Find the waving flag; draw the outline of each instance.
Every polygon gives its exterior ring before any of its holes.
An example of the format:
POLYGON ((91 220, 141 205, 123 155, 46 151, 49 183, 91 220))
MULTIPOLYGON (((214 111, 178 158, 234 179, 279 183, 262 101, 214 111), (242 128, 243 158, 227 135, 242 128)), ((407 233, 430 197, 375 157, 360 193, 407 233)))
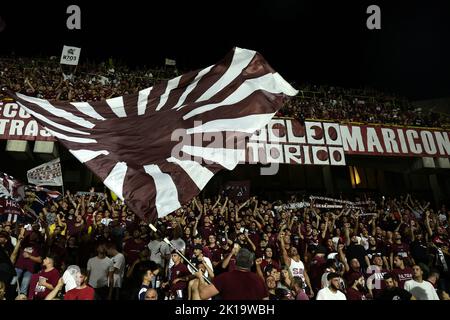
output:
POLYGON ((7 174, 0 171, 0 198, 12 200, 19 202, 25 200, 25 186, 22 182, 7 174))
POLYGON ((21 207, 22 202, 25 198, 25 185, 21 182, 13 177, 5 173, 0 172, 0 222, 6 221, 11 221, 16 222, 18 217, 23 215, 24 213, 21 207))
POLYGON ((137 214, 147 220, 153 220, 173 212, 200 192, 215 173, 223 169, 233 170, 244 153, 244 140, 267 124, 284 102, 284 98, 297 94, 296 90, 271 68, 260 54, 250 50, 235 48, 221 61, 204 69, 191 72, 142 90, 137 93, 94 102, 73 102, 51 101, 30 97, 17 93, 9 93, 18 103, 52 134, 80 161, 85 164, 120 198, 137 214), (216 143, 223 137, 222 143, 216 143))

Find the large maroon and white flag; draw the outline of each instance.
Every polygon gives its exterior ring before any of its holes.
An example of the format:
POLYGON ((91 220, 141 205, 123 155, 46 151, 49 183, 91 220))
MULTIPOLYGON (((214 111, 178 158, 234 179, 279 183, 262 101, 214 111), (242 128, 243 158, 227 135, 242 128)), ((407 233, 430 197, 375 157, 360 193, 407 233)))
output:
POLYGON ((221 61, 204 69, 191 72, 142 90, 137 93, 94 102, 74 102, 52 101, 30 97, 17 93, 10 93, 17 102, 64 145, 74 156, 91 170, 139 216, 152 221, 173 212, 200 192, 214 175, 222 169, 233 170, 245 154, 245 140, 267 124, 284 102, 284 97, 297 95, 297 91, 276 72, 271 67, 259 53, 250 50, 235 48, 221 61))

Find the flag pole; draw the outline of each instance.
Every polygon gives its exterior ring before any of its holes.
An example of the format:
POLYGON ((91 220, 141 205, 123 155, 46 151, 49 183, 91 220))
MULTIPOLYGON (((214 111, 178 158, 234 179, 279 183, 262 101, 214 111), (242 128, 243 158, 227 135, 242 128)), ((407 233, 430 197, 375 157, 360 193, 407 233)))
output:
MULTIPOLYGON (((165 236, 163 240, 183 258, 195 272, 198 272, 198 270, 178 249, 169 241, 167 237, 166 238, 165 236)), ((151 223, 149 223, 149 227, 152 228, 150 229, 156 233, 158 233, 158 231, 155 226, 151 223)), ((202 275, 203 277, 208 284, 211 284, 211 282, 203 273, 202 275)))

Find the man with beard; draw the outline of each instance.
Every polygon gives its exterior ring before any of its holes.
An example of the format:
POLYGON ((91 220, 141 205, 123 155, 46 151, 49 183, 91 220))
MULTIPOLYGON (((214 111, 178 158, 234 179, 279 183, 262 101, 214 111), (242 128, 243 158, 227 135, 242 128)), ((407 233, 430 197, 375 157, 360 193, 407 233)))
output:
POLYGON ((43 261, 42 265, 43 269, 39 273, 35 274, 31 277, 30 284, 30 288, 28 296, 28 300, 42 300, 54 289, 57 284, 60 277, 59 271, 54 267, 55 263, 55 256, 47 256, 43 261))
POLYGON ((424 267, 421 265, 413 265, 413 279, 405 282, 404 289, 413 295, 418 300, 440 300, 436 292, 436 291, 431 283, 423 279, 424 271, 424 267))
POLYGON ((340 288, 340 276, 336 273, 332 272, 328 274, 327 279, 329 283, 328 287, 325 287, 318 292, 316 300, 347 300, 345 295, 339 290, 340 288))
POLYGON ((398 281, 395 275, 391 273, 387 273, 382 277, 384 277, 385 287, 381 292, 377 298, 377 300, 387 301, 398 300, 402 300, 406 301, 411 300, 415 300, 415 298, 412 294, 407 291, 403 289, 398 287, 398 281))
POLYGON ((346 294, 347 300, 366 300, 366 297, 364 293, 364 288, 365 280, 363 276, 355 273, 350 277, 349 282, 348 281, 349 286, 346 291, 346 294))

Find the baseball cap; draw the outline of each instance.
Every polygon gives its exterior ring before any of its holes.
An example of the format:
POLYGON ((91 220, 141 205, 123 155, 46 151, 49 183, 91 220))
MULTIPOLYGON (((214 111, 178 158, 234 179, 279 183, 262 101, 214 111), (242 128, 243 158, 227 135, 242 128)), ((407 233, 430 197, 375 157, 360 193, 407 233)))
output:
POLYGON ((197 250, 203 250, 203 246, 201 244, 197 244, 193 246, 193 250, 199 249, 197 250))

